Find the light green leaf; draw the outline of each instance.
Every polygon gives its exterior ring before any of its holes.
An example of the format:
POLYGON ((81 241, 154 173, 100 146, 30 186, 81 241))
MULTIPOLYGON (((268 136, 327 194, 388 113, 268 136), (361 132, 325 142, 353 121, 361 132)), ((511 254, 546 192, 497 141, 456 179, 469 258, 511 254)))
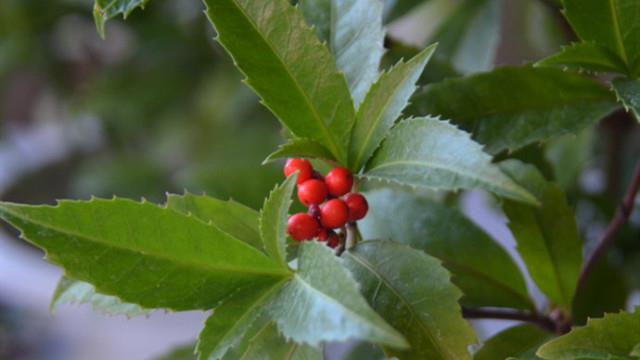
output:
POLYGON ((262 163, 265 164, 280 158, 296 157, 315 158, 329 160, 335 160, 333 154, 324 146, 312 140, 297 138, 293 138, 287 143, 279 146, 277 150, 269 155, 262 163))
POLYGON ((300 247, 298 260, 299 268, 294 277, 278 294, 269 308, 270 313, 284 336, 298 343, 304 343, 314 346, 326 341, 344 341, 348 339, 358 339, 387 345, 394 348, 406 348, 408 344, 403 336, 385 322, 376 312, 372 310, 358 291, 358 286, 347 270, 342 267, 341 262, 326 245, 314 242, 304 242, 300 247))
POLYGON ((533 280, 543 293, 547 295, 551 301, 565 311, 570 312, 573 298, 582 262, 582 246, 577 227, 574 211, 567 201, 565 195, 557 185, 547 182, 537 170, 532 165, 526 165, 515 160, 509 160, 501 164, 504 170, 541 200, 541 206, 536 208, 508 201, 504 203, 503 208, 509 220, 509 226, 517 242, 517 249, 524 261, 533 280))
POLYGON ((426 64, 438 46, 434 44, 426 48, 406 63, 402 60, 387 72, 383 73, 369 91, 364 101, 358 110, 352 136, 350 148, 350 163, 352 171, 358 171, 363 166, 383 140, 408 103, 409 99, 416 89, 415 85, 426 64))
POLYGON ((452 280, 464 293, 461 303, 465 306, 474 307, 507 307, 531 310, 534 306, 529 298, 525 282, 518 268, 505 250, 458 211, 430 200, 421 198, 407 192, 383 188, 366 194, 370 207, 368 215, 359 222, 362 235, 366 239, 390 239, 424 251, 443 261, 445 266, 452 274, 452 280))
POLYGON ((260 233, 263 240, 265 249, 272 258, 281 263, 283 267, 287 268, 286 253, 286 230, 288 218, 288 213, 292 202, 291 197, 296 185, 297 174, 290 176, 281 184, 275 187, 266 199, 260 214, 260 233))
POLYGON ((606 47, 617 55, 624 65, 619 71, 624 72, 630 75, 637 74, 640 69, 640 29, 637 25, 637 17, 640 12, 640 2, 633 0, 563 0, 564 14, 580 39, 589 42, 593 42, 601 46, 606 47))
POLYGON ((569 333, 545 344, 538 350, 537 355, 547 360, 592 359, 608 359, 612 356, 616 357, 627 358, 634 348, 640 341, 640 310, 632 314, 622 312, 617 314, 606 314, 602 319, 590 319, 585 327, 576 327, 569 333))
POLYGON ((612 85, 619 102, 622 103, 626 110, 632 112, 636 120, 640 121, 640 80, 634 80, 618 78, 612 81, 612 85))
POLYGON ((335 58, 337 68, 345 74, 355 106, 359 105, 364 98, 369 88, 378 76, 380 61, 384 51, 383 47, 384 35, 382 24, 383 5, 381 0, 303 0, 300 6, 307 21, 315 26, 318 35, 322 41, 326 41, 335 58))
POLYGON ((346 153, 355 114, 348 87, 343 75, 337 71, 334 60, 326 47, 320 42, 312 29, 308 27, 300 13, 285 0, 272 0, 268 2, 252 0, 205 0, 208 16, 218 32, 218 40, 232 56, 237 66, 247 77, 246 81, 262 99, 265 104, 296 137, 314 140, 327 147, 341 163, 346 163, 346 153))
POLYGON ((108 200, 94 199, 90 201, 62 201, 56 206, 32 206, 0 202, 0 217, 22 231, 22 236, 30 242, 45 250, 49 261, 62 267, 70 277, 93 284, 99 293, 117 296, 125 302, 135 303, 148 308, 162 308, 178 310, 210 309, 233 292, 243 288, 253 288, 258 291, 290 277, 289 271, 256 249, 224 232, 195 218, 150 203, 119 199, 108 200))
POLYGON ((560 66, 580 71, 585 70, 591 72, 618 72, 624 65, 616 54, 607 48, 591 42, 581 42, 575 43, 565 47, 558 53, 550 56, 537 62, 535 66, 560 66))
POLYGON ((439 46, 438 51, 434 56, 440 61, 450 63, 457 72, 464 74, 490 70, 493 66, 500 37, 500 20, 502 12, 502 0, 471 0, 461 2, 458 7, 438 28, 430 38, 430 42, 438 42, 439 46))
POLYGON ((469 134, 446 122, 426 117, 404 120, 394 127, 385 141, 368 164, 364 174, 366 178, 394 181, 401 184, 447 190, 481 188, 511 199, 532 203, 537 203, 532 195, 501 172, 499 168, 491 163, 491 157, 482 151, 482 147, 471 139, 469 134))
POLYGON ((179 346, 173 349, 168 353, 162 356, 153 359, 155 360, 195 360, 196 356, 194 351, 195 345, 193 344, 186 344, 188 345, 179 346))
POLYGON ((477 341, 472 327, 462 318, 461 310, 457 302, 462 294, 450 281, 450 274, 441 266, 439 261, 422 252, 401 244, 389 241, 369 241, 360 243, 344 255, 345 263, 360 285, 361 291, 375 310, 380 314, 393 326, 403 333, 412 347, 404 352, 393 349, 384 349, 387 354, 403 359, 470 359, 467 347, 477 341))
POLYGON ((237 239, 241 240, 260 250, 264 248, 259 232, 258 223, 258 212, 233 200, 224 201, 204 195, 196 195, 187 192, 183 195, 171 194, 167 194, 167 207, 187 215, 191 215, 201 220, 206 223, 213 225, 237 239))
POLYGON ((535 354, 538 347, 543 343, 552 337, 552 335, 533 325, 521 325, 509 328, 497 334, 485 342, 483 346, 474 356, 474 360, 500 360, 509 358, 528 359, 534 360, 539 359, 535 354))
POLYGON ((197 351, 200 360, 214 360, 221 359, 231 347, 237 346, 241 342, 242 338, 256 319, 261 313, 273 294, 278 289, 280 284, 262 292, 254 291, 251 289, 241 291, 233 295, 222 304, 215 309, 213 314, 208 318, 198 338, 197 351))
POLYGON ((121 15, 125 18, 135 9, 139 7, 143 9, 148 0, 95 0, 93 14, 97 29, 97 30, 101 37, 105 38, 105 24, 108 20, 117 16, 121 15))
POLYGON ((93 285, 83 282, 74 280, 63 276, 59 281, 51 301, 50 308, 52 314, 61 304, 70 304, 74 303, 81 304, 90 304, 94 310, 99 311, 107 315, 124 315, 128 317, 147 315, 151 313, 152 309, 144 309, 137 305, 123 302, 115 296, 104 295, 96 292, 93 285))
POLYGON ((275 323, 270 321, 267 317, 263 316, 256 320, 249 330, 246 332, 242 341, 236 348, 231 349, 223 359, 228 360, 322 360, 323 356, 322 351, 304 344, 297 344, 291 341, 287 341, 278 331, 275 323))
POLYGON ((505 150, 515 150, 531 143, 545 140, 551 137, 567 133, 574 133, 595 123, 616 108, 613 95, 609 90, 597 82, 576 74, 552 68, 538 68, 526 67, 516 68, 506 67, 489 72, 468 77, 446 80, 440 83, 427 86, 424 91, 412 99, 413 105, 408 113, 438 115, 449 119, 462 128, 472 132, 475 140, 486 146, 486 151, 493 155, 505 150))

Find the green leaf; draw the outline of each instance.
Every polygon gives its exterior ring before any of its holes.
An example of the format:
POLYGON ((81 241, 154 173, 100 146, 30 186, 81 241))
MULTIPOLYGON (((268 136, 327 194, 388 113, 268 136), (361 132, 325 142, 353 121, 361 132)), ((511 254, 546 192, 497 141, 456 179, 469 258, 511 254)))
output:
POLYGON ((625 66, 616 55, 607 48, 591 42, 575 43, 565 47, 558 53, 550 56, 537 62, 535 66, 561 66, 581 71, 600 72, 616 72, 625 66))
POLYGON ((214 312, 207 320, 204 327, 199 336, 197 347, 197 352, 199 355, 199 359, 217 360, 222 358, 230 348, 238 345, 255 320, 261 313, 273 294, 275 290, 279 289, 279 284, 269 289, 260 292, 249 289, 234 294, 214 310, 214 312))
POLYGON ((279 146, 278 150, 270 154, 262 163, 265 164, 280 158, 296 157, 315 158, 329 160, 335 160, 334 156, 327 148, 313 140, 297 138, 293 138, 287 143, 279 146))
POLYGON ((191 215, 207 223, 216 227, 237 239, 245 242, 260 250, 264 249, 263 243, 260 236, 258 224, 258 212, 237 202, 232 200, 224 201, 204 195, 196 195, 187 192, 183 195, 167 194, 167 207, 187 215, 191 215))
POLYGON ((616 107, 613 96, 610 91, 600 84, 577 74, 562 71, 558 69, 524 67, 518 68, 506 67, 489 72, 468 77, 446 80, 440 83, 427 86, 423 92, 413 98, 413 106, 409 112, 413 114, 424 114, 439 115, 449 119, 462 128, 472 132, 475 140, 486 146, 486 151, 492 154, 496 154, 504 150, 515 150, 533 142, 542 141, 555 136, 567 133, 573 133, 594 124, 616 107))
POLYGON ((505 197, 530 203, 537 203, 533 196, 501 172, 499 168, 491 163, 491 157, 482 151, 482 147, 473 141, 467 133, 446 122, 426 117, 404 120, 394 127, 385 141, 368 164, 364 176, 368 178, 392 181, 402 184, 446 190, 481 188, 505 197))
POLYGON ((399 18, 403 16, 412 10, 419 5, 429 0, 384 0, 384 18, 386 22, 390 22, 399 18))
POLYGON ((541 200, 541 206, 536 208, 508 201, 504 203, 503 208, 509 220, 509 226, 516 240, 517 248, 525 263, 533 280, 543 293, 547 295, 551 301, 565 311, 570 312, 573 298, 582 262, 582 245, 578 232, 574 210, 567 202, 565 195, 558 186, 546 181, 533 166, 523 164, 515 160, 509 160, 502 163, 502 168, 541 200))
POLYGON ((342 360, 360 360, 364 359, 371 360, 388 360, 383 351, 379 346, 365 342, 361 342, 352 348, 347 354, 343 356, 342 360))
POLYGON ((128 317, 132 317, 146 315, 150 314, 152 310, 148 309, 144 309, 137 305, 123 302, 115 296, 104 295, 96 292, 93 285, 83 282, 74 280, 64 276, 59 281, 51 301, 50 308, 52 314, 61 304, 70 304, 74 303, 83 304, 90 304, 94 310, 99 311, 107 315, 124 315, 128 317))
POLYGON ((369 91, 364 101, 358 110, 352 136, 350 148, 350 163, 352 171, 358 171, 363 166, 383 140, 408 103, 409 99, 416 89, 416 82, 435 50, 437 45, 434 44, 426 48, 406 63, 401 60, 387 72, 383 73, 369 91))
POLYGON ((70 277, 93 284, 99 293, 117 296, 125 302, 135 303, 148 308, 164 308, 178 310, 211 309, 232 293, 243 288, 253 288, 257 291, 288 278, 290 273, 260 251, 222 231, 195 218, 150 203, 119 199, 108 200, 94 199, 90 201, 62 201, 56 206, 32 206, 0 202, 0 217, 22 231, 22 236, 30 242, 45 250, 49 261, 62 267, 70 277))
POLYGON ((458 211, 427 199, 420 198, 407 192, 384 188, 366 194, 370 207, 368 215, 360 221, 360 229, 364 239, 390 239, 424 251, 442 260, 446 268, 452 272, 452 281, 465 293, 460 303, 469 307, 507 307, 525 309, 532 309, 533 305, 528 295, 526 285, 520 271, 506 251, 458 211))
POLYGON ((125 18, 135 9, 139 7, 143 9, 148 0, 95 0, 93 14, 97 29, 98 32, 103 39, 105 36, 105 24, 108 20, 117 16, 121 15, 125 18))
POLYGON ((287 237, 286 232, 288 217, 288 213, 292 202, 291 197, 296 185, 297 174, 290 176, 281 184, 275 187, 265 201, 264 205, 260 214, 260 233, 263 240, 266 251, 272 258, 281 263, 283 267, 287 268, 286 253, 286 241, 287 237))
POLYGON ((315 26, 320 39, 327 42, 335 58, 337 68, 344 73, 349 85, 354 104, 358 106, 364 98, 369 88, 378 76, 380 62, 384 51, 383 47, 384 35, 382 24, 383 5, 381 0, 303 0, 300 5, 307 21, 315 26))
POLYGON ((360 285, 361 291, 374 309, 407 338, 411 346, 409 350, 401 351, 385 348, 387 354, 403 359, 470 359, 467 348, 477 341, 472 327, 462 318, 461 310, 457 302, 462 294, 450 281, 450 274, 441 266, 439 261, 422 252, 401 244, 389 241, 367 241, 359 244, 345 254, 345 263, 360 285))
POLYGON ((489 360, 506 359, 512 357, 520 359, 539 359, 534 353, 540 345, 552 337, 552 335, 533 325, 521 325, 509 328, 497 334, 485 342, 483 346, 474 356, 474 360, 489 360))
POLYGON ((344 341, 351 338, 383 344, 396 348, 406 348, 408 344, 402 335, 390 326, 374 311, 370 308, 366 301, 358 292, 358 286, 347 270, 342 267, 341 262, 327 246, 314 242, 304 242, 300 247, 298 260, 299 268, 292 280, 279 292, 269 308, 270 313, 283 335, 299 343, 304 343, 314 346, 326 341, 344 341))
POLYGON ((246 333, 242 341, 237 347, 230 350, 228 354, 223 358, 226 360, 253 360, 257 359, 266 360, 323 360, 323 352, 310 346, 289 341, 280 335, 274 322, 268 321, 270 320, 262 315, 251 327, 246 333))
POLYGON ((265 104, 296 137, 312 139, 327 147, 341 163, 346 163, 346 152, 355 115, 348 87, 343 75, 337 71, 334 60, 326 47, 321 43, 296 9, 286 0, 272 0, 268 2, 253 0, 205 0, 208 16, 218 32, 218 40, 232 56, 237 66, 247 77, 246 81, 262 99, 265 104))
POLYGON ((640 69, 640 29, 637 25, 637 16, 640 12, 640 2, 633 0, 564 0, 564 13, 575 32, 581 40, 595 43, 601 46, 606 47, 617 55, 625 66, 618 70, 630 75, 637 74, 640 69))
POLYGON ((173 349, 167 354, 153 359, 158 360, 195 360, 196 356, 194 350, 194 344, 186 344, 188 345, 179 346, 173 349))
POLYGON ((430 38, 430 42, 438 42, 439 46, 435 58, 441 61, 450 63, 457 72, 464 74, 490 70, 493 66, 500 36, 500 20, 502 12, 502 0, 472 0, 462 2, 458 7, 438 28, 430 38))
POLYGON ((625 109, 632 112, 636 120, 640 121, 640 80, 634 80, 618 78, 612 81, 612 85, 619 102, 622 103, 625 109))
POLYGON ((545 344, 538 350, 537 355, 547 360, 582 359, 609 359, 609 356, 617 356, 626 359, 640 341, 640 310, 632 314, 622 312, 617 314, 608 314, 600 319, 590 319, 585 327, 575 327, 570 333, 555 339, 545 344))

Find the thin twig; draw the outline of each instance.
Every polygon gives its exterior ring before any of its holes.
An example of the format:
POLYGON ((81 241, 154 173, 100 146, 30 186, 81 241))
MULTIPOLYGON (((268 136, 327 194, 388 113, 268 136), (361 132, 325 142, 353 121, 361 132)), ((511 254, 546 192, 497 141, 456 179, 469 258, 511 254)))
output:
POLYGON ((635 199, 640 189, 640 161, 638 161, 633 177, 624 197, 615 214, 604 234, 586 260, 581 272, 577 287, 581 289, 585 284, 589 274, 595 265, 598 259, 605 253, 607 249, 613 242, 618 231, 628 220, 633 210, 635 199))
POLYGON ((513 320, 527 322, 535 324, 548 331, 555 333, 558 331, 558 325, 549 317, 531 312, 523 312, 512 310, 481 309, 480 309, 462 308, 463 317, 469 319, 488 319, 509 320, 513 320))

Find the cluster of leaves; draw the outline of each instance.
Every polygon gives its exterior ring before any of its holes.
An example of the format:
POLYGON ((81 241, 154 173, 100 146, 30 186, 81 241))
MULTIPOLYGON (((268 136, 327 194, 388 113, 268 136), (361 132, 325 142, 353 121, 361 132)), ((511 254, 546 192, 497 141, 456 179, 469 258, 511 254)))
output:
MULTIPOLYGON (((577 283, 583 261, 581 241, 574 212, 560 186, 546 179, 536 167, 515 159, 517 151, 565 133, 576 134, 622 106, 638 114, 638 71, 640 52, 633 15, 640 12, 640 2, 629 0, 595 0, 565 0, 565 15, 582 41, 532 66, 508 67, 486 72, 490 59, 472 67, 455 44, 485 40, 496 45, 491 33, 459 31, 440 44, 456 76, 430 85, 413 95, 425 67, 437 50, 434 44, 380 73, 384 42, 383 19, 399 16, 417 1, 341 0, 301 0, 296 7, 286 0, 205 0, 206 12, 222 44, 257 95, 288 131, 288 141, 266 159, 300 156, 338 163, 349 168, 365 183, 381 185, 367 193, 372 208, 361 229, 364 240, 338 258, 326 247, 310 241, 288 249, 285 228, 296 176, 287 179, 270 193, 260 213, 234 201, 223 201, 202 195, 170 195, 163 206, 121 199, 60 202, 57 206, 0 205, 0 217, 21 230, 23 238, 46 251, 48 260, 66 269, 51 305, 73 301, 89 302, 99 310, 131 316, 146 314, 150 309, 183 310, 214 310, 201 332, 196 349, 199 359, 322 358, 322 344, 353 339, 375 344, 385 355, 405 359, 470 359, 469 347, 477 343, 476 334, 463 317, 461 308, 513 308, 537 316, 543 306, 535 303, 514 260, 502 247, 454 208, 416 194, 424 189, 452 192, 480 188, 498 196, 529 276, 546 297, 543 313, 552 312, 565 319, 577 318, 577 283), (614 93, 601 83, 578 72, 553 68, 560 63, 572 70, 605 71, 624 75, 613 80, 614 93)), ((516 358, 573 359, 636 358, 640 352, 640 312, 609 315, 559 337, 529 325, 512 328, 491 338, 473 357, 480 359, 516 358)), ((499 1, 486 0, 459 11, 445 24, 459 29, 499 9, 499 1)), ((97 1, 94 14, 100 30, 113 15, 127 14, 147 1, 97 1)))

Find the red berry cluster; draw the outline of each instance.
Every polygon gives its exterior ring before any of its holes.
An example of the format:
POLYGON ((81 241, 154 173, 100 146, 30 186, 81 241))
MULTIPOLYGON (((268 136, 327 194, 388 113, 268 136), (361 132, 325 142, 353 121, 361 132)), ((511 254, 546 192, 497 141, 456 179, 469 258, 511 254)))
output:
POLYGON ((308 213, 298 213, 291 216, 288 221, 288 234, 296 241, 308 240, 317 237, 319 241, 327 242, 329 246, 333 248, 337 247, 340 241, 340 236, 333 230, 344 227, 347 222, 354 222, 365 217, 368 210, 368 204, 364 196, 358 193, 350 192, 353 185, 353 176, 347 168, 337 167, 328 172, 324 177, 314 170, 310 162, 303 158, 288 159, 284 167, 284 173, 287 177, 297 171, 298 175, 297 182, 298 188, 297 195, 301 203, 309 208, 308 213))

